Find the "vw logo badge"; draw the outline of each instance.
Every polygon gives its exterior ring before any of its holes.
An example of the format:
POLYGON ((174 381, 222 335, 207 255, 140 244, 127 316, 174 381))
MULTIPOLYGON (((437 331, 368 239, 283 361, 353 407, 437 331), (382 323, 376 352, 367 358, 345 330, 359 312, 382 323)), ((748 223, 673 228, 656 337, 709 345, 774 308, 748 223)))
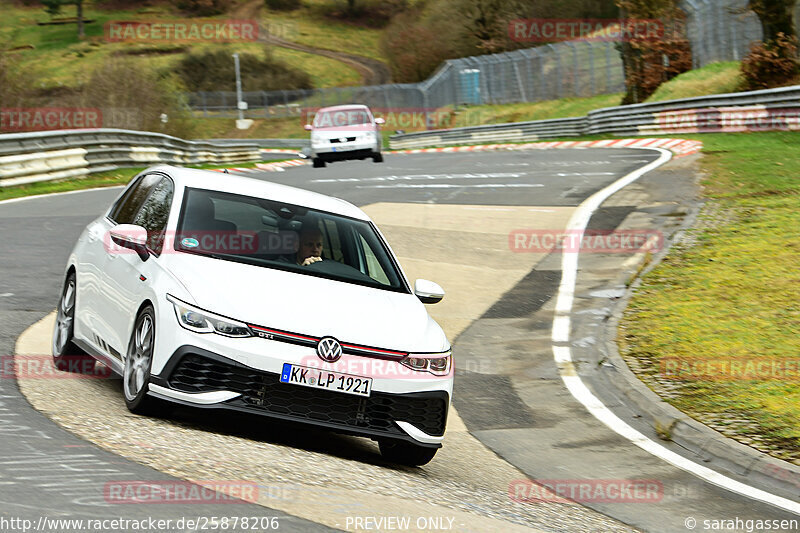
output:
POLYGON ((342 355, 342 348, 339 342, 332 337, 324 337, 319 342, 316 349, 318 357, 324 361, 332 363, 340 359, 342 355))

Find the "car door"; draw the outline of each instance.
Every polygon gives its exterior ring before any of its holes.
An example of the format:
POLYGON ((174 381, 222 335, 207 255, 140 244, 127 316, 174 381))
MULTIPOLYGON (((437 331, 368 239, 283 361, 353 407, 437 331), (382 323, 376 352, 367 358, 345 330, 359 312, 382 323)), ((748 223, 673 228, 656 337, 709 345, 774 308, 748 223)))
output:
POLYGON ((118 247, 110 239, 109 230, 119 223, 131 223, 141 205, 161 178, 160 175, 151 174, 138 176, 119 198, 106 215, 92 222, 85 231, 85 240, 76 261, 77 284, 76 321, 76 336, 87 342, 103 353, 114 355, 108 348, 108 342, 113 332, 108 313, 109 301, 114 299, 114 295, 110 294, 105 270, 109 262, 123 252, 131 252, 118 247))
POLYGON ((158 262, 162 252, 167 223, 174 195, 174 185, 169 177, 159 175, 159 181, 153 186, 129 223, 144 227, 148 233, 148 249, 150 254, 147 260, 143 261, 138 254, 126 249, 124 253, 108 253, 104 275, 108 298, 105 306, 110 329, 108 342, 117 357, 126 351, 135 316, 144 297, 148 281, 158 272, 158 262))

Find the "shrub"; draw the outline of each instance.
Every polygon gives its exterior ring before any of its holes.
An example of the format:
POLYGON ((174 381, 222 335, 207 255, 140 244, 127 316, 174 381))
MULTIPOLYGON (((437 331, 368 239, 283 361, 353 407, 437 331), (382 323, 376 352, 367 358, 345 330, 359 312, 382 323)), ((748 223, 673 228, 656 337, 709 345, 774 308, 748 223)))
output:
POLYGON ((174 5, 179 9, 185 13, 200 16, 210 16, 220 14, 226 12, 231 6, 233 0, 173 0, 174 5))
POLYGON ((745 90, 753 90, 770 88, 791 83, 799 72, 797 59, 798 41, 794 36, 789 37, 780 32, 772 43, 754 42, 748 55, 742 62, 741 69, 744 78, 743 85, 745 90))
POLYGON ((402 83, 412 83, 424 80, 446 59, 454 56, 449 44, 451 40, 440 38, 441 34, 429 25, 418 21, 413 13, 404 13, 394 18, 384 34, 382 41, 382 45, 389 59, 393 80, 402 83))
POLYGON ((12 107, 23 107, 30 104, 31 90, 35 85, 35 75, 30 71, 21 68, 18 62, 12 53, 8 53, 3 51, 6 46, 4 42, 0 42, 0 106, 9 108, 12 107))
POLYGON ((408 0, 349 0, 345 2, 341 0, 323 8, 323 12, 331 18, 339 19, 369 27, 382 28, 386 26, 394 16, 408 10, 408 0))
POLYGON ((270 9, 278 11, 292 11, 297 9, 302 6, 302 0, 265 0, 266 6, 270 9))
MULTIPOLYGON (((235 74, 234 60, 229 50, 219 49, 214 51, 209 51, 185 56, 176 68, 176 72, 190 91, 215 91, 234 90, 235 74)), ((272 57, 268 49, 265 49, 265 57, 259 57, 253 54, 239 54, 242 85, 243 91, 263 91, 313 88, 309 74, 292 68, 288 65, 272 57)))
POLYGON ((102 110, 104 127, 112 127, 145 131, 161 132, 184 138, 190 138, 194 135, 190 111, 183 101, 183 87, 174 76, 160 76, 156 71, 133 59, 116 57, 108 60, 92 72, 82 89, 80 97, 80 106, 98 108, 102 110), (162 114, 167 114, 168 121, 165 125, 161 119, 162 114))

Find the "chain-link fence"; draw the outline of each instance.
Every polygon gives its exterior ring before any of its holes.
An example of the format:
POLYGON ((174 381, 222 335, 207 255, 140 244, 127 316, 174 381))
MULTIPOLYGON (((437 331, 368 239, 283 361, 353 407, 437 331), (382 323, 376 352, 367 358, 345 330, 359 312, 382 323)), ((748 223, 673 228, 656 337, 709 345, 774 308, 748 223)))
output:
MULTIPOLYGON (((687 32, 692 48, 694 67, 698 68, 713 62, 724 61, 739 61, 748 54, 751 42, 762 40, 762 30, 758 17, 747 8, 748 0, 682 0, 681 6, 687 14, 687 32)), ((795 27, 800 23, 800 2, 794 8, 795 27)))
POLYGON ((624 89, 624 79, 621 59, 614 42, 580 41, 571 41, 497 54, 449 60, 429 79, 420 84, 428 107, 438 107, 455 104, 501 104, 521 102, 531 102, 569 97, 591 96, 619 92, 624 89))
POLYGON ((746 57, 751 42, 760 40, 762 36, 761 26, 757 17, 753 12, 747 9, 748 0, 683 0, 681 7, 687 14, 687 31, 692 49, 694 67, 698 68, 713 62, 724 61, 737 61, 746 57))
MULTIPOLYGON (((245 92, 242 99, 248 104, 245 116, 249 118, 268 118, 300 116, 304 110, 340 104, 359 103, 382 109, 434 109, 450 105, 470 104, 474 105, 540 101, 568 97, 589 96, 619 92, 625 87, 621 60, 613 42, 573 41, 504 53, 451 60, 446 61, 429 80, 416 84, 394 84, 377 86, 275 91, 245 92)), ((191 93, 188 105, 205 116, 233 117, 237 115, 236 93, 231 91, 191 93)))
MULTIPOLYGON (((300 91, 244 92, 243 99, 248 105, 246 118, 265 118, 300 116, 304 110, 340 104, 361 103, 374 108, 430 110, 446 106, 466 104, 474 105, 528 102, 616 93, 624 91, 624 74, 617 43, 605 41, 578 40, 563 42, 504 53, 448 60, 426 81, 416 84, 396 84, 366 87, 331 88, 300 91)), ((682 0, 681 6, 687 14, 687 35, 691 44, 695 69, 717 61, 741 60, 747 54, 751 42, 761 39, 761 26, 755 14, 747 9, 747 0, 682 0)), ((235 92, 220 91, 190 94, 190 107, 207 116, 237 117, 235 92)), ((795 11, 795 20, 800 19, 800 4, 795 11)))

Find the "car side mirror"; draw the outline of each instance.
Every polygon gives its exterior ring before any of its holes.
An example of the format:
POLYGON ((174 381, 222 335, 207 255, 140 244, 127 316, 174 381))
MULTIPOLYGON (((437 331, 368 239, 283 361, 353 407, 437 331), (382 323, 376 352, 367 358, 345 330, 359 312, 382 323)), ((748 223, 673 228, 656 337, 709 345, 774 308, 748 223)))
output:
POLYGON ((375 119, 375 123, 379 125, 385 124, 385 119, 379 117, 375 119))
POLYGON ((305 125, 304 126, 304 130, 308 131, 312 131, 313 127, 311 124, 307 124, 305 125))
POLYGON ((414 294, 419 298, 422 303, 429 304, 437 303, 443 299, 445 292, 438 284, 428 280, 420 279, 416 279, 414 287, 414 294))
POLYGON ((111 229, 109 233, 112 240, 119 246, 133 250, 137 253, 142 261, 146 261, 149 257, 149 253, 147 249, 147 241, 148 237, 147 230, 142 226, 131 224, 119 224, 111 229))

